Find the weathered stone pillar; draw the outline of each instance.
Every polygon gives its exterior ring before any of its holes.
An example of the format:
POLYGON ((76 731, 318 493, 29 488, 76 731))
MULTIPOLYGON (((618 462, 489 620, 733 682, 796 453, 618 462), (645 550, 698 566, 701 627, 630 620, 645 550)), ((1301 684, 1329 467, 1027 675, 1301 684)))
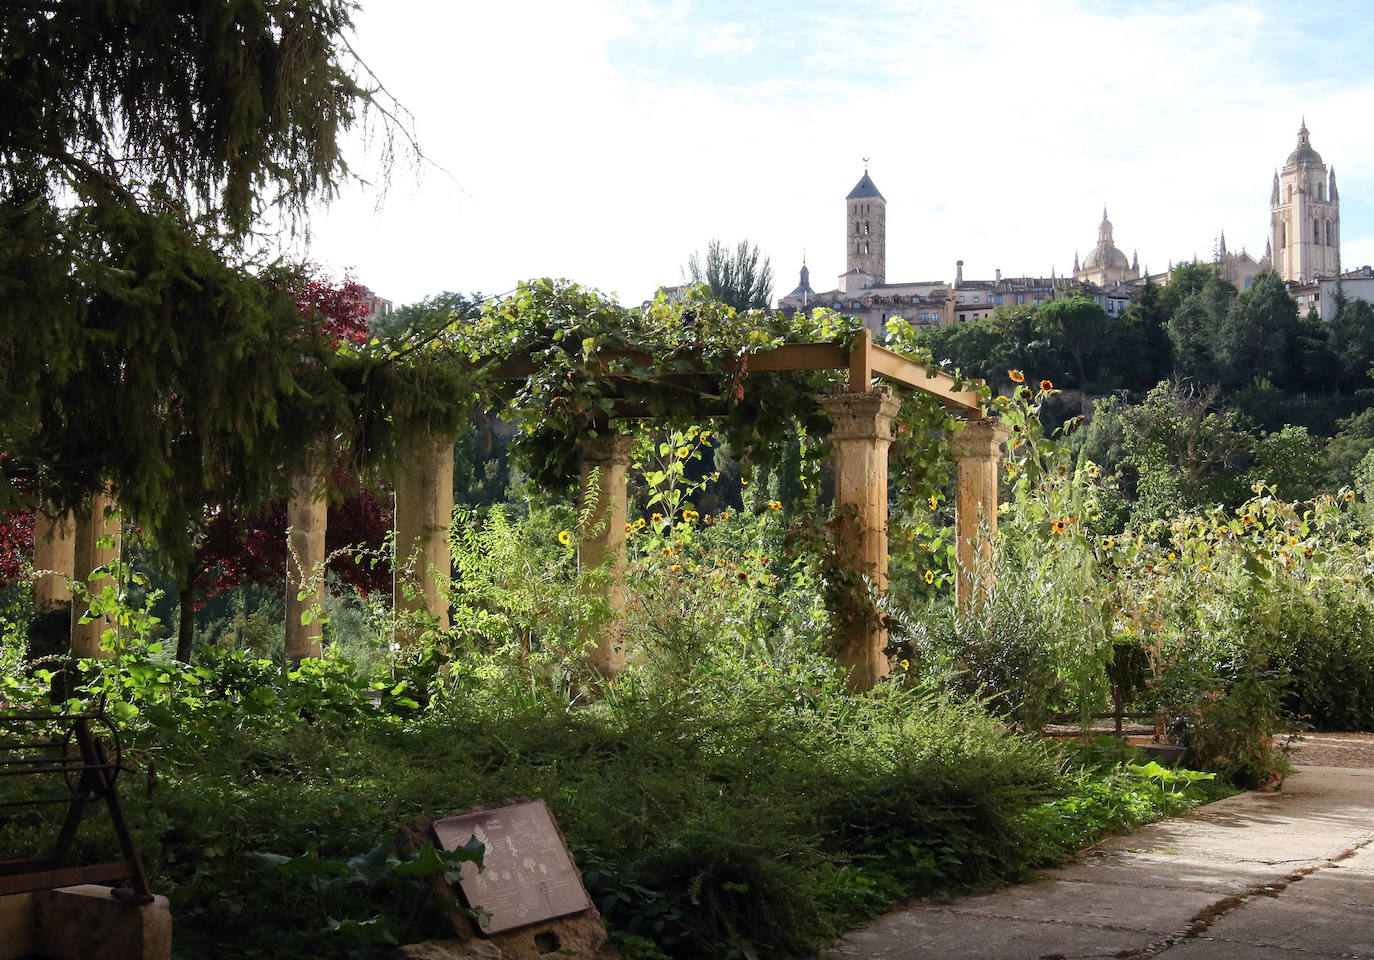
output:
MULTIPOLYGON (((900 401, 886 387, 866 392, 822 395, 818 400, 834 424, 829 438, 833 446, 838 551, 842 561, 856 573, 865 575, 880 592, 887 588, 888 452, 892 439, 891 422, 900 409, 900 401)), ((851 611, 852 619, 841 624, 837 660, 847 671, 847 686, 855 691, 869 690, 891 670, 886 653, 887 633, 875 612, 865 609, 851 611)))
POLYGON ((294 478, 287 506, 288 538, 285 653, 288 660, 298 662, 304 658, 321 656, 322 623, 319 618, 325 590, 327 507, 323 461, 313 458, 306 468, 294 478), (308 615, 309 623, 301 622, 308 615))
POLYGON ((976 596, 986 596, 993 583, 993 538, 997 532, 998 512, 998 469, 1001 458, 1001 447, 1011 430, 999 421, 980 419, 968 421, 963 430, 956 434, 951 443, 951 451, 956 464, 955 514, 957 571, 956 576, 956 603, 961 610, 976 596))
MULTIPOLYGON (((110 574, 103 574, 92 581, 91 574, 98 568, 109 564, 120 556, 121 539, 120 520, 113 498, 103 494, 94 494, 89 505, 77 513, 75 527, 73 571, 73 581, 85 583, 91 595, 99 595, 110 582, 110 574)), ((104 632, 116 625, 111 617, 103 615, 85 624, 78 622, 87 611, 86 605, 79 601, 73 604, 72 655, 77 658, 108 656, 111 651, 102 646, 101 639, 104 632)))
MULTIPOLYGON (((450 534, 453 506, 453 439, 446 436, 424 435, 412 439, 395 478, 395 524, 394 605, 397 613, 425 611, 443 631, 449 628, 448 596, 451 574, 450 534)), ((406 644, 417 638, 406 630, 396 641, 406 644)))
POLYGON ((604 432, 595 438, 583 438, 578 442, 581 459, 579 507, 585 510, 590 505, 588 526, 580 531, 579 566, 583 572, 602 568, 603 578, 593 582, 611 613, 610 621, 597 629, 594 637, 583 636, 594 641, 587 656, 587 663, 604 676, 614 676, 624 671, 623 624, 618 615, 625 605, 626 592, 623 580, 626 564, 627 474, 633 443, 630 436, 604 432))
POLYGON ((69 511, 59 517, 53 517, 40 510, 35 512, 33 568, 37 571, 50 571, 37 575, 34 585, 34 612, 42 613, 70 604, 72 600, 70 581, 74 574, 75 554, 75 515, 69 511))

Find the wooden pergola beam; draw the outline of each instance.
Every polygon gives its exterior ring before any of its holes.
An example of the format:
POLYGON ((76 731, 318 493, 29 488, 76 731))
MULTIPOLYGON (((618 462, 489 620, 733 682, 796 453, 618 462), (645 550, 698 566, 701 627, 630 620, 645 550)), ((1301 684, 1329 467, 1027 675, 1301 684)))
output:
MULTIPOLYGON (((828 343, 809 343, 787 344, 750 354, 741 361, 750 373, 830 370, 849 371, 849 392, 868 392, 874 375, 894 384, 935 396, 950 409, 964 413, 971 419, 982 419, 985 414, 979 394, 973 389, 957 389, 955 379, 946 374, 932 370, 902 355, 873 343, 871 331, 863 329, 850 350, 828 343)), ((603 376, 626 376, 620 366, 626 362, 640 369, 653 368, 653 359, 649 354, 637 351, 603 351, 596 355, 589 372, 603 376)), ((536 366, 527 358, 518 358, 498 365, 491 372, 492 379, 503 380, 520 379, 534 372, 536 366)), ((644 382, 657 382, 673 386, 685 386, 692 371, 677 370, 646 378, 644 382)), ((982 381, 969 381, 978 386, 982 381)))
MULTIPOLYGON (((946 374, 934 371, 886 348, 873 345, 871 365, 873 373, 887 380, 938 397, 947 407, 967 413, 969 419, 982 419, 985 415, 980 396, 975 390, 957 390, 955 379, 946 374)), ((983 381, 970 381, 980 385, 983 381)))

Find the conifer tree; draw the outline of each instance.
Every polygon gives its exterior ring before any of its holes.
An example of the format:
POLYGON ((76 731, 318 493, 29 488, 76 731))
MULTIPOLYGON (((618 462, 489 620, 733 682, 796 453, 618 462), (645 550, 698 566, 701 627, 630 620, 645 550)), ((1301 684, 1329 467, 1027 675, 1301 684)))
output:
POLYGON ((341 0, 158 0, 9 0, 0 6, 0 377, 0 507, 34 497, 52 508, 72 507, 92 491, 109 485, 127 514, 173 559, 188 560, 207 504, 253 509, 275 492, 318 434, 348 415, 349 389, 327 362, 333 348, 320 330, 303 320, 292 295, 297 278, 246 256, 256 216, 269 208, 288 224, 299 224, 310 199, 332 195, 348 172, 339 150, 340 135, 378 101, 358 80, 366 73, 347 46, 353 5, 341 0))

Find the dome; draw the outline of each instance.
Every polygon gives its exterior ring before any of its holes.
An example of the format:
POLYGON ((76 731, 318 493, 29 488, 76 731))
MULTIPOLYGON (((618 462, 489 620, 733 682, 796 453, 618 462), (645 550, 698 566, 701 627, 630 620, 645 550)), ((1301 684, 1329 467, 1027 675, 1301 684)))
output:
POLYGON ((1287 159, 1286 166, 1291 167, 1299 165, 1322 165, 1322 158, 1311 146, 1309 140, 1309 133, 1304 121, 1299 131, 1297 146, 1287 159))
POLYGON ((1099 237, 1097 243, 1080 265, 1076 267, 1075 276, 1080 277, 1085 274, 1106 271, 1121 272, 1124 276, 1130 273, 1131 265, 1124 253, 1115 246, 1113 238, 1113 228, 1104 206, 1102 219, 1098 227, 1099 237))
POLYGON ((1107 269, 1129 271, 1130 267, 1129 260, 1121 250, 1108 243, 1099 243, 1083 260, 1081 266, 1082 271, 1107 269))

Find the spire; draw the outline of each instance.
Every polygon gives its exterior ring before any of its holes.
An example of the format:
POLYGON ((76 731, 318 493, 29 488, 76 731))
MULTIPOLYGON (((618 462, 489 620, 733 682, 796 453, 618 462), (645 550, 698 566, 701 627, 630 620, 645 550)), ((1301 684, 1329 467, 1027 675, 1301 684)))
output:
POLYGON ((1073 269, 1073 271, 1076 275, 1080 270, 1078 251, 1075 251, 1073 269))
POLYGON ((1274 174, 1271 198, 1271 205, 1277 205, 1280 201, 1280 184, 1279 175, 1276 169, 1274 174))
POLYGON ((1140 272, 1139 268, 1138 253, 1137 249, 1133 249, 1132 264, 1132 271, 1139 276, 1140 272))
POLYGON ((1220 233, 1219 246, 1219 251, 1222 257, 1225 257, 1227 252, 1224 232, 1224 228, 1220 233))
POLYGON ((1334 166, 1330 169, 1329 178, 1329 183, 1328 196, 1330 201, 1334 203, 1338 200, 1338 194, 1334 166))
POLYGON ((847 200, 875 198, 885 203, 885 199, 871 179, 865 165, 865 171, 860 180, 845 198, 847 200))

